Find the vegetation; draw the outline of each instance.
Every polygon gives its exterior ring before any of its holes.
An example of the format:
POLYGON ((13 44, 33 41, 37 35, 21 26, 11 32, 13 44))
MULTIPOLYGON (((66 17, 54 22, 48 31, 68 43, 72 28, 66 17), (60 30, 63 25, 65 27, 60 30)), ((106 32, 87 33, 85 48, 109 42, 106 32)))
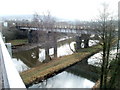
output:
MULTIPOLYGON (((11 27, 7 26, 9 27, 4 27, 2 28, 2 32, 5 37, 6 41, 9 42, 10 40, 23 39, 27 38, 27 32, 23 32, 19 30, 14 27, 11 27)), ((8 22, 11 23, 13 22, 8 22)))
POLYGON ((111 76, 109 81, 107 85, 108 88, 113 88, 120 89, 120 76, 119 78, 120 74, 120 71, 119 73, 120 69, 120 62, 119 58, 117 58, 113 60, 110 64, 110 76, 111 76))
POLYGON ((119 80, 118 82, 119 78, 118 75, 120 75, 119 71, 117 70, 120 70, 119 55, 118 51, 116 56, 117 57, 113 59, 111 63, 110 56, 112 53, 110 51, 112 47, 112 41, 115 37, 118 38, 116 34, 115 29, 114 21, 112 17, 110 17, 110 12, 109 14, 108 10, 109 12, 108 7, 104 2, 103 7, 103 9, 101 13, 100 14, 100 18, 97 25, 98 29, 97 29, 99 33, 97 34, 99 34, 102 48, 102 57, 101 72, 100 80, 98 81, 96 85, 99 85, 96 87, 101 89, 104 88, 104 89, 109 88, 113 88, 115 89, 119 87, 120 85, 119 80))
POLYGON ((55 59, 50 61, 46 63, 41 64, 41 65, 31 69, 23 72, 20 74, 25 84, 28 86, 32 84, 43 80, 53 75, 55 75, 55 73, 57 73, 66 68, 77 63, 78 62, 85 59, 86 58, 87 58, 96 53, 102 49, 100 45, 96 46, 94 46, 90 48, 88 48, 88 52, 86 48, 84 51, 85 52, 81 52, 75 53, 71 55, 61 57, 56 59, 55 57, 55 59), (89 52, 90 51, 92 52, 89 52))
POLYGON ((28 40, 26 39, 18 39, 14 40, 11 40, 7 42, 10 43, 13 45, 21 45, 29 43, 28 42, 28 40))
MULTIPOLYGON (((54 58, 54 60, 48 61, 50 60, 49 53, 49 46, 52 44, 54 45, 54 49, 56 52, 56 56, 57 54, 57 44, 55 39, 57 38, 56 33, 47 32, 49 33, 45 35, 45 33, 40 31, 39 32, 35 31, 31 31, 31 32, 34 37, 35 38, 28 38, 28 41, 36 42, 40 42, 41 40, 46 42, 45 47, 46 57, 47 63, 42 63, 41 65, 26 71, 21 73, 22 78, 26 85, 30 85, 30 84, 38 82, 47 78, 70 66, 73 65, 82 60, 89 57, 90 56, 101 50, 103 51, 102 57, 101 72, 100 79, 97 84, 98 85, 100 85, 97 87, 104 88, 118 88, 120 87, 119 78, 120 72, 119 74, 120 66, 120 60, 119 45, 118 45, 116 58, 111 61, 110 59, 110 55, 111 55, 110 51, 116 35, 114 21, 112 17, 110 17, 110 14, 108 8, 106 4, 103 4, 103 9, 101 13, 100 11, 100 16, 98 22, 95 22, 96 29, 95 27, 94 27, 96 31, 98 38, 99 36, 100 45, 96 45, 96 46, 83 49, 81 48, 78 50, 77 48, 77 53, 73 51, 74 53, 74 54, 58 58, 54 58), (53 35, 54 36, 50 39, 49 35, 53 35), (54 42, 52 43, 49 41, 52 40, 54 40, 54 42), (40 37, 41 35, 42 39, 40 37)), ((22 45, 27 43, 27 40, 16 40, 14 39, 19 39, 25 37, 27 37, 27 31, 25 34, 21 34, 21 32, 15 29, 11 30, 10 28, 8 29, 4 28, 7 30, 3 30, 3 35, 8 39, 6 40, 12 43, 12 45, 22 45), (9 41, 12 40, 14 41, 9 41)), ((49 15, 42 17, 38 16, 40 15, 35 14, 32 23, 32 25, 42 28, 45 28, 46 30, 49 28, 53 29, 53 27, 56 21, 55 18, 51 17, 50 13, 47 14, 49 15)), ((87 39, 83 41, 86 41, 87 43, 85 44, 86 46, 85 47, 89 46, 87 41, 90 39, 87 39)), ((76 45, 76 47, 80 47, 80 45, 76 45)), ((64 41, 60 41, 63 42, 64 44, 64 41)), ((59 42, 58 45, 60 45, 59 42)))

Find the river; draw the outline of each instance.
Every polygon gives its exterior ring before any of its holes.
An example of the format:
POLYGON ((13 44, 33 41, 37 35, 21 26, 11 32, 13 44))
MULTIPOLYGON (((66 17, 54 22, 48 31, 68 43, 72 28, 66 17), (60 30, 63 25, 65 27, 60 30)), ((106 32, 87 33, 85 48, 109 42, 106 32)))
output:
MULTIPOLYGON (((79 73, 79 75, 75 73, 72 72, 74 71, 78 71, 80 70, 78 69, 82 67, 78 67, 77 68, 74 66, 71 67, 64 71, 52 77, 47 79, 40 83, 36 84, 33 85, 28 88, 89 88, 93 87, 95 83, 93 82, 95 81, 90 80, 85 77, 80 75, 79 73), (72 69, 73 67, 77 69, 72 69)), ((45 57, 45 51, 44 49, 36 48, 34 49, 22 52, 15 53, 13 56, 14 56, 13 61, 14 62, 16 67, 19 72, 20 72, 24 71, 41 64, 44 61, 45 57)), ((58 57, 72 54, 73 52, 71 51, 68 43, 65 43, 65 44, 58 47, 58 52, 57 50, 58 55, 57 55, 58 57)), ((89 43, 90 46, 94 45, 99 41, 96 41, 90 40, 89 43)), ((73 50, 75 50, 74 46, 75 42, 71 42, 70 45, 73 50)), ((53 53, 53 48, 52 48, 48 51, 50 51, 51 58, 53 53)), ((89 61, 88 63, 92 62, 93 61, 89 61)), ((84 47, 83 43, 82 46, 83 47, 84 47)))

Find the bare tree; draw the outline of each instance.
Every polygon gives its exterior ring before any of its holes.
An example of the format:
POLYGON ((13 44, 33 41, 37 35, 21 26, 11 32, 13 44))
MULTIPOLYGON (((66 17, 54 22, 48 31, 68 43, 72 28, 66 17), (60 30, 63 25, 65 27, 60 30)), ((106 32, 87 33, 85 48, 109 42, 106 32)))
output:
POLYGON ((112 70, 111 69, 112 74, 111 72, 111 76, 108 86, 109 84, 109 88, 120 89, 120 82, 119 84, 120 78, 119 79, 120 73, 120 71, 119 73, 120 69, 120 2, 118 2, 118 35, 117 33, 118 39, 117 46, 117 50, 116 59, 115 57, 114 62, 110 63, 112 64, 110 65, 112 70))
POLYGON ((35 14, 33 20, 33 25, 37 27, 38 29, 37 33, 35 33, 37 38, 38 38, 38 42, 40 43, 41 42, 44 44, 46 56, 46 60, 50 60, 49 52, 49 48, 53 46, 54 48, 54 56, 57 57, 57 37, 55 32, 53 32, 55 21, 56 21, 54 17, 51 16, 50 12, 47 12, 47 15, 41 15, 41 16, 36 13, 35 14))
POLYGON ((109 69, 109 61, 110 63, 109 58, 110 54, 110 50, 112 46, 112 42, 114 38, 115 34, 114 36, 115 27, 113 23, 113 19, 111 17, 109 12, 108 11, 108 5, 104 3, 103 5, 103 9, 101 13, 100 11, 100 16, 98 21, 96 25, 97 26, 96 30, 97 28, 97 33, 99 37, 100 43, 103 49, 102 60, 101 70, 100 83, 100 88, 106 88, 107 86, 108 75, 109 69))

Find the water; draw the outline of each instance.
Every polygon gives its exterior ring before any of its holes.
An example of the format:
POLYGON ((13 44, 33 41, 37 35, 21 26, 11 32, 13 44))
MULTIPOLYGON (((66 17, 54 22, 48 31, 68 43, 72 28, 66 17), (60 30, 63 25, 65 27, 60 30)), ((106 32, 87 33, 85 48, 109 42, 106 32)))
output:
MULTIPOLYGON (((70 49, 71 46, 72 49, 75 51, 75 50, 74 46, 75 42, 71 42, 70 44, 70 47, 69 46, 69 44, 67 43, 63 45, 62 44, 59 48, 58 46, 57 53, 57 57, 68 55, 72 54, 73 53, 70 49)), ((42 62, 45 60, 45 49, 39 49, 40 53, 39 54, 39 61, 42 62)), ((49 48, 49 54, 51 57, 54 53, 53 49, 54 50, 52 47, 50 50, 49 48)))
MULTIPOLYGON (((94 76, 96 75, 91 75, 95 73, 91 70, 93 70, 88 64, 84 64, 81 62, 79 62, 79 63, 75 65, 70 67, 71 68, 64 69, 66 70, 52 77, 47 79, 40 83, 36 84, 34 84, 28 88, 91 88, 93 87, 95 83, 93 82, 96 80, 90 78, 96 77, 94 76)), ((96 82, 98 80, 98 76, 97 78, 96 82)), ((96 68, 95 66, 94 68, 96 68)))
POLYGON ((73 74, 66 71, 62 71, 64 72, 60 73, 57 75, 44 81, 43 82, 38 84, 35 84, 32 86, 28 88, 92 88, 95 83, 87 79, 73 74))
MULTIPOLYGON (((95 84, 94 82, 87 79, 79 75, 79 76, 74 73, 71 73, 67 71, 64 71, 46 80, 41 83, 37 84, 35 84, 29 88, 89 88, 93 87, 94 83, 95 84)), ((40 49, 34 49, 22 52, 17 53, 13 56, 17 57, 13 59, 14 62, 18 71, 21 72, 31 68, 35 66, 40 64, 45 58, 45 51, 46 50, 38 48, 40 49)), ((59 56, 69 55, 73 53, 70 49, 69 45, 70 44, 66 43, 65 44, 58 47, 58 52, 57 50, 58 55, 56 56, 61 57, 59 56)), ((90 40, 89 44, 90 46, 94 45, 99 41, 96 41, 90 40)), ((75 50, 74 46, 75 42, 71 42, 70 45, 73 50, 75 50)), ((50 55, 53 55, 53 48, 52 48, 48 51, 50 51, 50 55)), ((71 71, 73 71, 72 69, 71 71)), ((83 46, 84 48, 84 45, 83 46)))
MULTIPOLYGON (((68 55, 73 54, 73 53, 70 49, 70 46, 72 50, 75 51, 75 50, 74 46, 75 42, 71 42, 69 47, 69 44, 67 43, 59 47, 58 48, 57 53, 57 57, 68 55)), ((44 59, 45 61, 45 49, 38 49, 42 52, 40 54, 39 52, 39 57, 40 57, 39 59, 42 63, 44 59)), ((95 45, 100 42, 97 40, 90 40, 89 42, 89 46, 95 45)), ((52 56, 54 53, 53 48, 49 49, 50 54, 48 54, 52 56)), ((82 42, 82 48, 84 48, 84 44, 82 42)))
POLYGON ((27 71, 25 70, 31 69, 19 59, 14 58, 12 59, 15 65, 16 69, 20 72, 27 71))
MULTIPOLYGON (((16 53, 12 56, 14 56, 13 61, 17 67, 17 69, 20 73, 21 72, 36 66, 37 65, 38 65, 45 60, 45 49, 38 48, 34 48, 36 49, 33 49, 26 51, 16 53)), ((65 43, 65 44, 58 47, 57 53, 57 57, 68 55, 72 54, 73 52, 71 50, 72 49, 74 52, 75 50, 74 46, 75 42, 71 42, 70 45, 70 47, 68 43, 65 43), (71 46, 71 49, 70 48, 71 46)), ((94 45, 98 43, 98 41, 96 40, 92 41, 94 40, 90 40, 89 42, 89 46, 90 46, 94 45)), ((53 52, 53 48, 52 48, 50 49, 49 50, 51 58, 52 57, 54 50, 53 52)), ((84 48, 84 45, 83 46, 84 48)))
MULTIPOLYGON (((95 54, 88 59, 88 64, 92 64, 90 65, 101 67, 102 61, 102 51, 100 51, 100 52, 95 54)), ((112 48, 110 52, 109 60, 109 64, 111 61, 112 60, 116 57, 117 49, 117 45, 115 44, 112 48)))

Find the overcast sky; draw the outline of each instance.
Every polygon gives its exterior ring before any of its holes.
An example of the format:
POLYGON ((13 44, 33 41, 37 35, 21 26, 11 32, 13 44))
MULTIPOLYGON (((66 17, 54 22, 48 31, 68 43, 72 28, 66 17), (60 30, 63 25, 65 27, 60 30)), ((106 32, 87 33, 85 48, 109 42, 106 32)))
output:
POLYGON ((111 11, 114 11, 114 14, 118 15, 117 14, 118 1, 120 0, 0 0, 0 16, 9 15, 17 15, 34 14, 36 12, 40 13, 38 14, 47 13, 45 12, 50 11, 53 17, 54 16, 60 18, 76 20, 88 20, 92 19, 96 17, 98 13, 98 11, 101 7, 101 4, 104 2, 108 3, 111 11))

